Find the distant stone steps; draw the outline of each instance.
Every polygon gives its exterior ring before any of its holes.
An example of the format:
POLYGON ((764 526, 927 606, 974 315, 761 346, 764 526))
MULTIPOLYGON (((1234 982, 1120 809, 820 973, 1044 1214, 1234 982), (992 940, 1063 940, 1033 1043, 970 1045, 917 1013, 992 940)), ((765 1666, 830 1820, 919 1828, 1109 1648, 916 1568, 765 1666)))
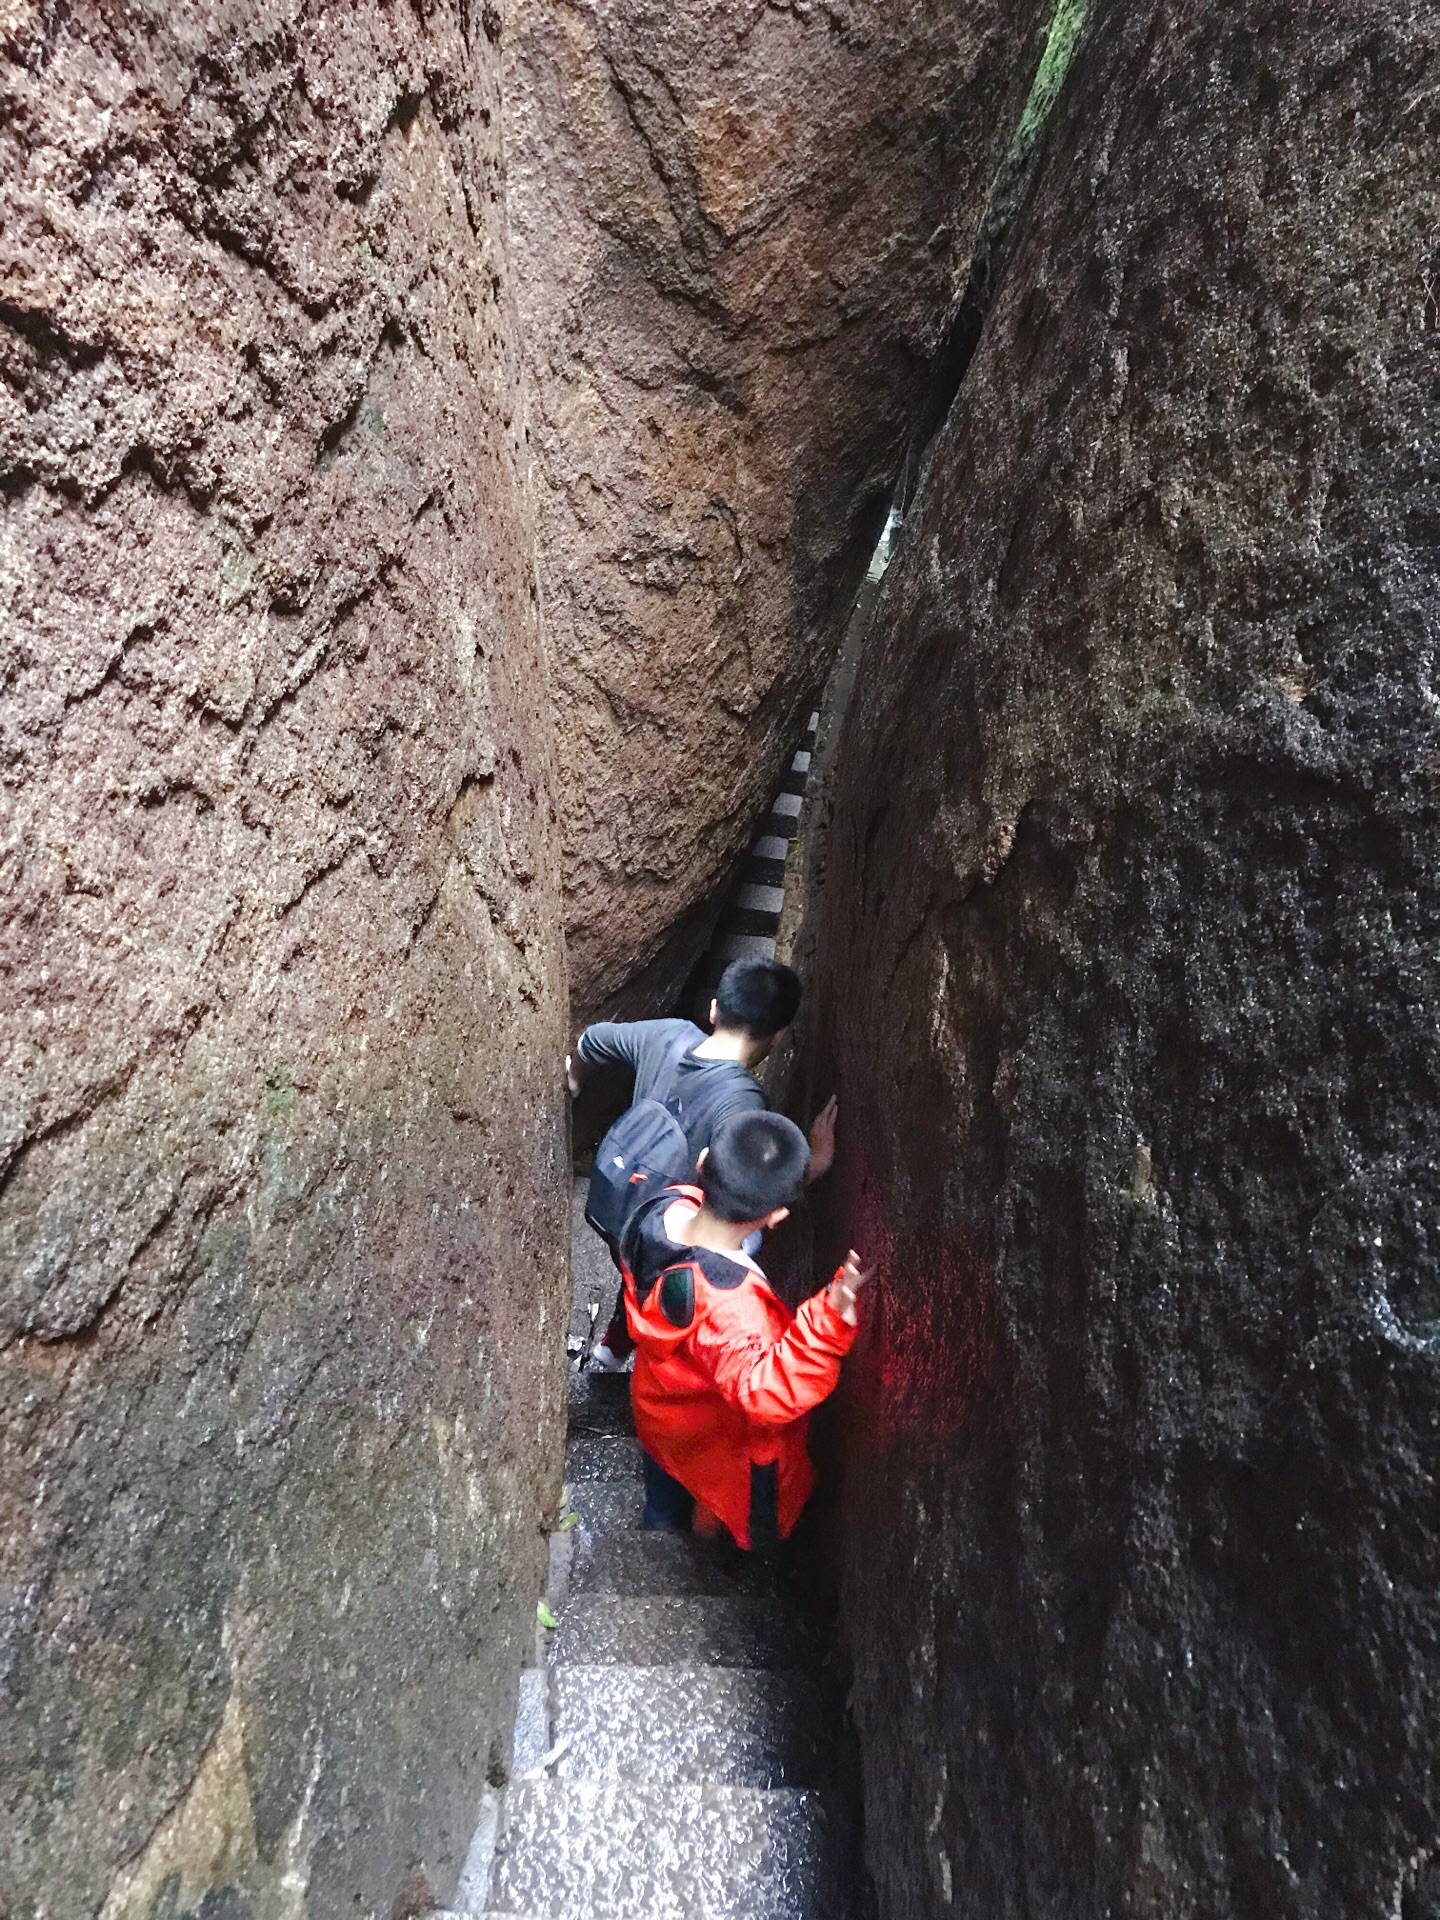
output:
POLYGON ((719 919, 706 965, 696 1017, 702 1020, 719 973, 734 959, 752 955, 773 959, 784 906, 784 877, 791 843, 799 831, 804 800, 819 724, 818 713, 811 713, 801 747, 794 753, 768 815, 763 819, 736 876, 736 882, 719 919))
POLYGON ((639 1478, 641 1468, 641 1454, 638 1441, 634 1437, 611 1434, 573 1436, 567 1445, 565 1464, 566 1482, 572 1486, 586 1482, 639 1478))

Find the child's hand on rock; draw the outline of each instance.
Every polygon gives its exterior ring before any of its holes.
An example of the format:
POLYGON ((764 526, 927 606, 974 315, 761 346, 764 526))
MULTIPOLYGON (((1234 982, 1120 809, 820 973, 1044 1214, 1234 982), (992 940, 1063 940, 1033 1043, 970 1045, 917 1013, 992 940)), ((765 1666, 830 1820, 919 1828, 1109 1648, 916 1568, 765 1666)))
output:
POLYGON ((873 1276, 873 1269, 861 1269, 857 1252, 851 1248, 844 1264, 837 1272, 828 1289, 829 1300, 847 1326, 855 1326, 858 1322, 858 1302, 860 1292, 873 1276))

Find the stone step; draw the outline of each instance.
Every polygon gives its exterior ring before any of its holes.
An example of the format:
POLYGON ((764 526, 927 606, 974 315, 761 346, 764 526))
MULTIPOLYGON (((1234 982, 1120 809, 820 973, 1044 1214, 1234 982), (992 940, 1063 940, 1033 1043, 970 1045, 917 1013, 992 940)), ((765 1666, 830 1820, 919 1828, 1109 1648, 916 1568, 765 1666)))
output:
POLYGON ((748 880, 736 888, 733 898, 735 906, 767 915, 779 916, 783 911, 785 900, 784 887, 748 880))
POLYGON ((752 843, 751 852, 756 858, 773 862, 778 866, 783 873, 789 850, 789 842, 787 838, 776 835, 761 835, 752 843))
POLYGON ((551 1731, 548 1674, 543 1667, 522 1669, 519 1680, 513 1742, 512 1771, 518 1775, 538 1764, 551 1745, 551 1731))
POLYGON ((571 1376, 569 1388, 569 1432, 572 1438, 582 1433, 610 1433, 633 1436, 630 1397, 630 1376, 585 1371, 571 1376))
POLYGON ((778 862, 747 857, 742 870, 744 884, 783 889, 784 867, 778 862))
POLYGON ((688 1535, 638 1531, 578 1536, 570 1578, 570 1594, 596 1593, 626 1596, 668 1595, 763 1596, 773 1591, 771 1575, 766 1565, 732 1547, 726 1551, 688 1535))
POLYGON ((713 950, 716 961, 728 965, 734 960, 744 958, 774 958, 777 943, 773 937, 742 933, 725 933, 717 936, 713 950))
POLYGON ((584 1433, 573 1436, 567 1443, 565 1461, 565 1479, 572 1487, 583 1481, 594 1481, 637 1478, 641 1472, 641 1452, 639 1444, 634 1438, 611 1434, 598 1435, 584 1433))
POLYGON ((583 1527, 593 1533, 639 1529, 645 1504, 643 1481, 636 1479, 578 1481, 570 1485, 569 1502, 572 1510, 578 1514, 583 1527))
POLYGON ((851 1911, 849 1892, 856 1875, 853 1819, 843 1798, 808 1791, 769 1791, 713 1785, 642 1787, 630 1782, 550 1780, 519 1783, 510 1787, 492 1875, 489 1910, 496 1920, 540 1913, 551 1920, 843 1920, 851 1911))
POLYGON ((566 1664, 549 1676, 553 1739, 570 1743, 555 1764, 555 1777, 576 1780, 627 1779, 644 1786, 707 1782, 753 1788, 816 1788, 837 1786, 838 1702, 815 1676, 744 1668, 592 1665, 566 1664))
POLYGON ((660 1595, 631 1597, 591 1593, 572 1596, 565 1608, 549 1654, 552 1664, 590 1664, 716 1666, 793 1670, 818 1667, 826 1649, 818 1633, 766 1599, 701 1596, 679 1597, 660 1595))

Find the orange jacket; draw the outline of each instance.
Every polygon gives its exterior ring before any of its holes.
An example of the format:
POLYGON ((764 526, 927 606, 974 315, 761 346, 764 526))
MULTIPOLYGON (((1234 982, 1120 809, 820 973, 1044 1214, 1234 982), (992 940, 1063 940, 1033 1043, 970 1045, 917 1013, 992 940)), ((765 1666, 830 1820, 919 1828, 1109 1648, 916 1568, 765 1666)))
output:
POLYGON ((643 1446, 657 1462, 721 1520, 742 1547, 762 1546, 791 1532, 815 1482, 807 1446, 808 1412, 831 1392, 856 1333, 830 1304, 826 1291, 810 1297, 792 1316, 753 1261, 676 1242, 668 1228, 683 1232, 700 1197, 694 1188, 675 1188, 648 1204, 631 1246, 634 1270, 625 1269, 626 1317, 637 1348, 631 1393, 635 1424, 643 1446))

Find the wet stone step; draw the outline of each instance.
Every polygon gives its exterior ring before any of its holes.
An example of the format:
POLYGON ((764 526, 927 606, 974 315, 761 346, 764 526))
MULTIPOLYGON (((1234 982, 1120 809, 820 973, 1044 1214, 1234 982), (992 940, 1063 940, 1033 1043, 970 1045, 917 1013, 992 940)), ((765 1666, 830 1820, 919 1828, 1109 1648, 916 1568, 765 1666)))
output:
MULTIPOLYGON (((782 812, 777 809, 768 816, 763 823, 765 835, 770 838, 781 839, 787 841, 795 837, 798 830, 798 817, 795 813, 782 812)), ((780 796, 784 800, 790 796, 780 796)))
POLYGON ((783 887, 747 880, 736 889, 733 897, 735 906, 771 916, 778 916, 782 913, 785 902, 783 887))
POLYGON ((789 1670, 818 1666, 825 1650, 819 1635, 790 1617, 771 1600, 726 1597, 650 1595, 624 1598, 613 1594, 577 1594, 568 1601, 550 1649, 553 1666, 569 1663, 659 1666, 719 1666, 789 1670))
POLYGON ((493 1916, 543 1915, 555 1920, 846 1920, 854 1877, 852 1825, 842 1798, 804 1791, 766 1791, 714 1785, 647 1788, 628 1782, 551 1780, 511 1786, 492 1875, 489 1909, 493 1916))
POLYGON ((610 1434, 577 1434, 567 1442, 565 1461, 565 1480, 573 1486, 580 1482, 639 1478, 641 1472, 641 1453, 638 1441, 633 1438, 610 1434))
POLYGON ((727 935, 740 936, 754 936, 773 934, 779 920, 780 908, 757 907, 743 902, 727 908, 724 916, 723 927, 727 935))
POLYGON ((696 1540, 692 1536, 637 1531, 595 1536, 579 1535, 572 1567, 570 1593, 600 1593, 636 1596, 660 1594, 684 1595, 761 1596, 773 1591, 773 1582, 765 1565, 731 1547, 728 1551, 696 1540))
POLYGON ((572 1376, 569 1388, 569 1433, 573 1438, 581 1433, 602 1433, 633 1435, 630 1399, 630 1377, 626 1375, 601 1374, 588 1371, 572 1376))
POLYGON ((786 865, 784 859, 778 859, 751 854, 746 857, 741 870, 741 879, 744 883, 772 887, 783 891, 785 879, 786 865))
POLYGON ((593 1533, 639 1529, 644 1507, 644 1483, 638 1479, 578 1481, 569 1487, 569 1505, 578 1514, 582 1528, 593 1533))
POLYGON ((789 851, 789 841, 783 837, 761 834, 752 844, 751 853, 757 858, 774 862, 780 874, 782 883, 789 851))
POLYGON ((774 937, 740 932, 732 933, 722 932, 717 935, 714 951, 716 958, 728 965, 734 959, 755 957, 774 958, 775 942, 774 937))
POLYGON ((834 1697, 814 1676, 750 1669, 566 1665, 551 1674, 550 1694, 554 1740, 570 1742, 555 1768, 557 1777, 573 1779, 627 1779, 648 1786, 706 1782, 756 1788, 820 1788, 839 1784, 835 1769, 839 1715, 834 1697))

